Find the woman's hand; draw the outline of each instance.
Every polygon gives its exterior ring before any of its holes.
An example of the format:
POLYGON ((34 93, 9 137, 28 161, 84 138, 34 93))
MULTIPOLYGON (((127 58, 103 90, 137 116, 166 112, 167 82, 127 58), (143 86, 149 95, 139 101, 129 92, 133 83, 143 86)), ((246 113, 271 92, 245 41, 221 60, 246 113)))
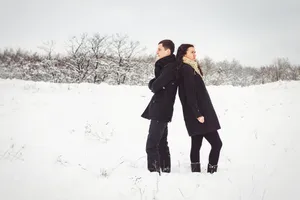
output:
POLYGON ((204 123, 204 116, 199 117, 197 118, 200 123, 204 123))

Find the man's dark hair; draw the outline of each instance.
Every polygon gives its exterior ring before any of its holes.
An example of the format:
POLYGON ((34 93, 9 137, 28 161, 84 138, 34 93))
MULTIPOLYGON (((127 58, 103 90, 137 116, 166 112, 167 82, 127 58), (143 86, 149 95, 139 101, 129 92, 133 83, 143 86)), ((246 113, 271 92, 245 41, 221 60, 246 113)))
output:
POLYGON ((162 46, 166 49, 170 49, 172 55, 174 52, 175 46, 172 40, 166 39, 161 41, 157 44, 162 44, 162 46))

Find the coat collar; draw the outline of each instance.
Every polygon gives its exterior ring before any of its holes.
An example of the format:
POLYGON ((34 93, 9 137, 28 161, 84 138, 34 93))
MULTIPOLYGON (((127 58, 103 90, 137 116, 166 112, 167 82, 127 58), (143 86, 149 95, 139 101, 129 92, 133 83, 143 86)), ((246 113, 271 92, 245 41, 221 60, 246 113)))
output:
POLYGON ((155 66, 156 67, 161 67, 161 68, 168 64, 168 63, 175 62, 176 58, 175 60, 175 56, 176 55, 172 54, 171 55, 164 57, 156 61, 155 66))

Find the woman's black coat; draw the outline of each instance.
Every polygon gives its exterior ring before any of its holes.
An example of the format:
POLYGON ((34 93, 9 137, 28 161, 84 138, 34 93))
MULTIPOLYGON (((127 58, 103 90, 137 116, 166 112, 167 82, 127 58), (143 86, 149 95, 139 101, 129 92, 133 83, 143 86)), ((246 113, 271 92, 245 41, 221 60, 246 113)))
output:
POLYGON ((195 71, 190 65, 183 63, 179 69, 179 91, 178 91, 180 99, 182 106, 184 119, 185 121, 186 127, 190 136, 197 135, 203 135, 217 130, 221 128, 219 121, 212 103, 204 82, 201 76, 195 72, 195 71), (205 122, 201 123, 196 119, 201 116, 204 116, 205 122))

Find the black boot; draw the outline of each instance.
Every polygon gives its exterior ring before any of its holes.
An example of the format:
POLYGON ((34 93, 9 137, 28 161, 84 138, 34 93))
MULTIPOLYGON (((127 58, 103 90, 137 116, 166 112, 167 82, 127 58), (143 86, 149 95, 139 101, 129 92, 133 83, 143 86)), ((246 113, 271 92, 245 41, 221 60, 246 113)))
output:
POLYGON ((170 173, 171 171, 172 170, 168 167, 164 168, 161 169, 163 173, 170 173))
POLYGON ((171 166, 170 155, 166 154, 168 155, 164 155, 164 154, 160 156, 160 160, 161 158, 160 163, 161 167, 161 171, 165 173, 170 173, 171 171, 171 166))
POLYGON ((214 165, 208 164, 207 172, 213 174, 215 172, 217 172, 218 165, 214 165))
POLYGON ((191 171, 194 172, 201 172, 201 168, 200 163, 191 163, 191 171))

